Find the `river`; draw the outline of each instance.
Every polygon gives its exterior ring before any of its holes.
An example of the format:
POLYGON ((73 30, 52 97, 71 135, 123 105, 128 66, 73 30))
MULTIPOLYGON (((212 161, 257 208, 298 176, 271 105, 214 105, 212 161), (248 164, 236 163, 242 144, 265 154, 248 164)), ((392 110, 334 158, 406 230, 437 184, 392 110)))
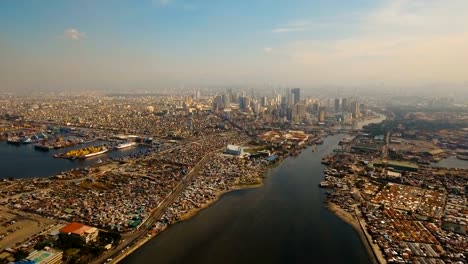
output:
POLYGON ((285 159, 282 164, 271 170, 262 188, 236 191, 224 195, 214 204, 188 220, 174 225, 151 240, 124 260, 123 263, 131 264, 136 263, 370 263, 369 256, 362 243, 358 234, 353 228, 331 213, 323 202, 326 194, 317 185, 324 178, 321 157, 335 149, 343 135, 335 135, 325 139, 323 144, 313 153, 310 148, 304 150, 298 157, 285 159))
POLYGON ((468 161, 459 159, 455 156, 451 156, 447 158, 436 163, 432 163, 432 166, 439 167, 453 168, 457 168, 468 169, 468 161))

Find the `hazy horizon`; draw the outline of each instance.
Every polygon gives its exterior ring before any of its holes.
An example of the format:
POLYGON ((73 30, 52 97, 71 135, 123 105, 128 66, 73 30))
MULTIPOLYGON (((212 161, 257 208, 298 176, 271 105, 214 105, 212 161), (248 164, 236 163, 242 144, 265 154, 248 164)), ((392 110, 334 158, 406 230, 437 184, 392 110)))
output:
POLYGON ((385 92, 389 91, 407 93, 429 91, 433 94, 452 96, 466 95, 468 56, 468 16, 468 2, 461 0, 424 0, 277 1, 190 1, 186 0, 102 1, 18 1, 0 2, 0 92, 28 92, 36 90, 89 90, 122 91, 225 86, 261 88, 292 87, 296 86, 306 89, 324 89, 350 91, 355 89, 385 92))

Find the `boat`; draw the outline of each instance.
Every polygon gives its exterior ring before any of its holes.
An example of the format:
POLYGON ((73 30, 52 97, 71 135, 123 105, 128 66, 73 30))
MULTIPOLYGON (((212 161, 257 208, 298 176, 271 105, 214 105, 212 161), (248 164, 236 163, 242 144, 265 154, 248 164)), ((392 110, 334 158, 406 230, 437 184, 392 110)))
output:
POLYGON ((37 150, 44 151, 49 151, 54 148, 53 147, 53 146, 45 144, 34 144, 34 148, 37 150))
POLYGON ((319 187, 326 188, 330 187, 330 186, 329 182, 325 181, 321 181, 319 185, 319 187))
POLYGON ((23 144, 28 144, 32 143, 32 141, 30 137, 24 137, 20 139, 20 142, 23 144))
POLYGON ((463 160, 468 160, 468 155, 462 155, 460 154, 456 156, 458 159, 463 160))
POLYGON ((103 154, 109 151, 106 147, 102 147, 102 151, 101 149, 100 151, 87 154, 84 155, 79 158, 83 159, 87 158, 92 157, 103 154))
POLYGON ((126 142, 124 143, 119 144, 114 148, 117 149, 122 149, 130 147, 137 145, 137 143, 135 142, 126 142))
POLYGON ((105 146, 89 146, 91 147, 87 147, 75 150, 68 151, 67 153, 61 155, 61 157, 71 159, 76 159, 78 158, 83 159, 99 155, 107 152, 110 150, 105 146))
POLYGON ((101 164, 103 161, 100 159, 98 159, 96 163, 99 164, 101 164))
POLYGON ((7 141, 8 144, 12 144, 17 145, 21 144, 21 143, 18 137, 11 137, 13 138, 8 138, 7 141))

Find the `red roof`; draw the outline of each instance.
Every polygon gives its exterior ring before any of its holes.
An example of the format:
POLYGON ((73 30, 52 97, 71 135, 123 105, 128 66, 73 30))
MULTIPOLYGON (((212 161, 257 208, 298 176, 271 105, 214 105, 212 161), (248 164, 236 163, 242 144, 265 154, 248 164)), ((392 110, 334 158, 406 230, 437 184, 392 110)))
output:
POLYGON ((85 225, 75 222, 73 222, 64 227, 59 230, 62 233, 74 233, 85 226, 85 225))

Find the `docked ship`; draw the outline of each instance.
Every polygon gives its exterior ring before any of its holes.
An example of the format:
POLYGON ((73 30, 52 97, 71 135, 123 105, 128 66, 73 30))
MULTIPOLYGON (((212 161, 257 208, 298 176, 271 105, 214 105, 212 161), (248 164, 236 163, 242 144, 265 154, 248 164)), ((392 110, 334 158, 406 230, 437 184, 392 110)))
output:
POLYGON ((101 150, 96 152, 91 152, 93 153, 86 154, 80 157, 82 159, 83 159, 96 156, 103 154, 109 151, 106 147, 101 147, 101 150))
POLYGON ((21 142, 19 138, 17 137, 10 137, 7 139, 7 143, 10 144, 18 145, 22 143, 21 142))
POLYGON ((114 148, 117 149, 122 149, 131 147, 137 145, 137 143, 135 142, 126 142, 124 143, 119 144, 114 148))
POLYGON ((461 160, 465 160, 468 161, 468 155, 464 155, 460 154, 456 156, 457 158, 461 160))
POLYGON ((32 143, 32 139, 29 137, 24 137, 20 139, 20 142, 23 144, 28 144, 32 143))
POLYGON ((84 159, 100 155, 105 153, 109 151, 108 147, 102 146, 89 146, 91 147, 87 147, 75 150, 68 151, 67 153, 63 154, 56 155, 57 157, 61 157, 71 159, 84 159))
POLYGON ((49 151, 55 147, 52 146, 47 144, 43 144, 43 143, 41 144, 34 144, 34 148, 41 151, 49 151))

